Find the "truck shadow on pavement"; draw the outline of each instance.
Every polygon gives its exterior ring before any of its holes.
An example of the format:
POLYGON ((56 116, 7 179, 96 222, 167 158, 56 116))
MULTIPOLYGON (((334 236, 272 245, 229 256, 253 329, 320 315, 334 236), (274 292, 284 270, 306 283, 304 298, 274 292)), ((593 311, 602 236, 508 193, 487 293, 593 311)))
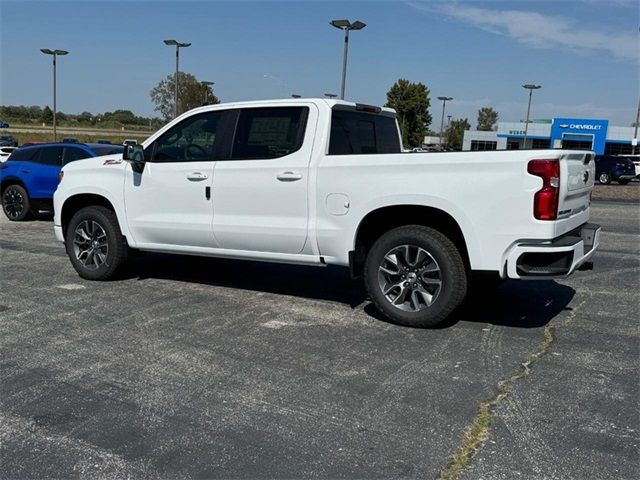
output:
MULTIPOLYGON (((364 313, 383 322, 392 323, 368 299, 362 282, 351 280, 347 269, 329 266, 323 268, 239 260, 159 254, 145 254, 133 260, 121 278, 143 280, 150 278, 196 283, 214 286, 337 302, 356 308, 364 303, 364 313)), ((461 321, 481 323, 518 328, 538 328, 546 325, 557 315, 567 309, 575 293, 574 289, 551 280, 541 281, 508 281, 496 288, 488 288, 470 291, 467 300, 446 322, 436 328, 448 328, 461 321)))

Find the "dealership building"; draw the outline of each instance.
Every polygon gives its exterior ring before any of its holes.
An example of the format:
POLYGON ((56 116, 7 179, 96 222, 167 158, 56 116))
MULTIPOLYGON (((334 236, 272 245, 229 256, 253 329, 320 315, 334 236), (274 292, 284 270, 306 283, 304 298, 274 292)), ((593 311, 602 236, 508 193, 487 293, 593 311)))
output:
POLYGON ((530 148, 555 148, 593 150, 596 154, 619 155, 632 153, 633 145, 637 143, 637 139, 634 140, 634 127, 613 126, 609 125, 608 120, 596 119, 564 118, 556 118, 548 120, 533 120, 529 122, 526 144, 524 144, 525 128, 525 122, 499 122, 497 131, 480 131, 470 130, 464 132, 463 150, 477 151, 482 150, 502 150, 530 148))

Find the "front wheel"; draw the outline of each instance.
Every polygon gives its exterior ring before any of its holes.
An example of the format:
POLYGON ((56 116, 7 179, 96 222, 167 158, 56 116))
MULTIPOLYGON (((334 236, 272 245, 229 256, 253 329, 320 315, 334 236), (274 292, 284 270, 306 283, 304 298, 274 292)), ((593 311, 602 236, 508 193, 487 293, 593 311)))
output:
POLYGON ((607 172, 603 172, 599 175, 598 179, 600 184, 602 184, 607 185, 611 183, 611 177, 609 173, 607 172))
POLYGON ((460 253, 451 240, 438 231, 425 226, 411 225, 397 228, 386 233, 377 240, 367 255, 364 274, 366 287, 373 302, 377 308, 393 321, 400 324, 418 327, 433 327, 445 321, 448 317, 464 300, 467 290, 467 275, 460 253))
POLYGON ((32 216, 31 205, 28 193, 22 186, 15 184, 7 186, 2 195, 2 202, 3 210, 8 219, 12 221, 20 221, 28 219, 32 216))
POLYGON ((122 263, 126 260, 128 247, 122 234, 114 212, 102 206, 92 206, 83 208, 74 214, 66 230, 66 250, 73 266, 81 277, 91 280, 106 280, 112 277, 122 263))
POLYGON ((618 182, 620 185, 625 185, 629 184, 630 180, 631 179, 619 179, 618 182))

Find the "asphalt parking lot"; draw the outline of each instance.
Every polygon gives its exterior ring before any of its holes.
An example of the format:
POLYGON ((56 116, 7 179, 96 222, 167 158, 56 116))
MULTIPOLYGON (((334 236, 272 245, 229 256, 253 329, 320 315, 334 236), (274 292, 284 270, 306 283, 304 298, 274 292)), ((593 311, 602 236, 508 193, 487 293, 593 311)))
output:
POLYGON ((594 269, 557 282, 508 282, 496 290, 476 295, 446 328, 426 331, 387 324, 367 302, 361 289, 340 270, 308 268, 161 255, 142 255, 116 282, 90 282, 79 279, 53 235, 50 219, 15 224, 0 219, 0 478, 437 478, 450 473, 451 455, 473 445, 466 433, 486 407, 491 425, 479 438, 483 442, 458 479, 634 479, 640 476, 639 390, 640 220, 638 203, 596 202, 591 217, 605 229, 594 269))

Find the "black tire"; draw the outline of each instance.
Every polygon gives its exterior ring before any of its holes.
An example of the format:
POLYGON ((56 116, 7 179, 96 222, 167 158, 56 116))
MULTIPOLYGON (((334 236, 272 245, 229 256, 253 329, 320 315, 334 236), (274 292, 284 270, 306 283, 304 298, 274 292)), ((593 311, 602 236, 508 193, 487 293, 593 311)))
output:
POLYGON ((631 179, 619 179, 618 182, 620 185, 625 185, 629 184, 630 180, 631 179))
POLYGON ((599 175, 598 180, 600 184, 602 184, 607 185, 611 183, 611 175, 607 172, 603 172, 599 175))
MULTIPOLYGON (((369 251, 365 262, 364 275, 365 284, 371 299, 377 308, 395 323, 416 327, 434 327, 446 321, 449 316, 463 301, 467 292, 467 273, 460 253, 451 240, 438 231, 428 227, 416 225, 408 225, 391 230, 380 237, 369 251), (414 300, 408 300, 409 305, 401 298, 403 286, 394 301, 383 294, 383 289, 397 280, 405 286, 409 283, 402 280, 411 274, 411 267, 405 276, 386 277, 381 267, 391 264, 385 260, 392 251, 403 248, 407 245, 415 249, 416 264, 420 265, 418 249, 426 252, 431 258, 422 263, 422 269, 426 269, 429 264, 438 268, 439 290, 431 290, 433 302, 430 306, 422 305, 410 312, 404 309, 416 307, 414 300), (403 306, 392 305, 399 299, 403 300, 403 306), (385 284, 385 278, 394 278, 391 282, 385 284)), ((429 285, 423 283, 423 274, 418 267, 411 280, 418 290, 431 289, 429 285)), ((394 254, 398 264, 407 264, 411 261, 402 261, 394 254)), ((408 287, 409 296, 413 295, 412 289, 408 287)))
POLYGON ((16 184, 12 184, 5 188, 2 194, 2 202, 3 210, 8 219, 12 221, 21 221, 26 220, 32 217, 31 203, 27 190, 20 185, 16 184))
POLYGON ((128 252, 128 247, 120 229, 115 213, 110 209, 100 206, 92 206, 83 208, 74 214, 66 230, 65 239, 67 253, 73 266, 80 276, 89 280, 107 280, 112 278, 122 264, 127 260, 128 252), (80 254, 86 250, 92 250, 86 255, 80 254), (84 231, 85 237, 76 231, 84 231), (93 242, 97 242, 95 247, 90 246, 93 242))

